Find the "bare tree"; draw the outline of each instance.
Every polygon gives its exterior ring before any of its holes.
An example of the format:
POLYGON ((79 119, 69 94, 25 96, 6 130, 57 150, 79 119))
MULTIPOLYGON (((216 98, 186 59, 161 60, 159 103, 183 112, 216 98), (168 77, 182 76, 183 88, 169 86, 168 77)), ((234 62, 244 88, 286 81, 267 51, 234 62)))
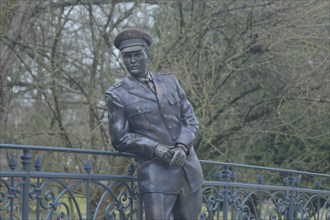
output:
POLYGON ((0 128, 1 133, 3 133, 3 126, 6 122, 5 119, 5 115, 7 110, 6 105, 7 100, 6 99, 5 87, 6 85, 6 76, 14 64, 19 44, 22 40, 25 35, 29 33, 29 24, 34 12, 33 10, 37 2, 36 0, 28 0, 23 2, 19 1, 7 1, 5 0, 0 2, 1 24, 1 31, 0 54, 0 121, 2 125, 0 128))
MULTIPOLYGON (((245 162, 245 154, 253 155, 255 144, 272 145, 272 149, 281 148, 285 149, 286 145, 279 145, 275 142, 267 143, 261 140, 272 134, 279 138, 285 136, 295 138, 303 150, 298 154, 286 155, 277 166, 291 166, 295 160, 295 165, 305 166, 305 159, 317 141, 329 135, 329 110, 329 40, 326 36, 329 30, 329 3, 325 1, 310 1, 305 1, 177 1, 177 5, 169 4, 157 17, 155 28, 160 43, 155 47, 154 63, 156 68, 178 74, 196 110, 200 123, 200 135, 196 144, 197 151, 202 158, 241 162, 245 162)), ((322 160, 326 161, 329 154, 319 147, 322 160)), ((266 154, 263 150, 260 154, 266 154)))
MULTIPOLYGON (((1 10, 9 15, 1 35, 1 111, 6 113, 1 118, 1 141, 9 143, 26 143, 86 148, 111 149, 107 128, 106 108, 103 99, 103 94, 109 86, 125 74, 117 52, 112 46, 114 36, 122 29, 128 27, 138 27, 151 33, 155 40, 152 49, 152 68, 157 71, 172 72, 180 79, 200 121, 200 131, 195 146, 201 158, 242 162, 264 163, 266 155, 273 158, 276 166, 300 166, 308 159, 313 160, 320 155, 321 161, 326 159, 326 151, 320 146, 325 146, 329 132, 329 40, 328 36, 329 30, 329 2, 312 0, 290 1, 283 0, 213 1, 176 0, 172 1, 109 1, 105 0, 55 1, 32 1, 1 1, 1 10), (282 158, 284 149, 291 149, 293 153, 282 158), (12 16, 23 11, 19 16, 12 16), (5 91, 6 99, 2 98, 5 91)), ((111 162, 104 157, 95 164, 96 169, 114 169, 111 162)))

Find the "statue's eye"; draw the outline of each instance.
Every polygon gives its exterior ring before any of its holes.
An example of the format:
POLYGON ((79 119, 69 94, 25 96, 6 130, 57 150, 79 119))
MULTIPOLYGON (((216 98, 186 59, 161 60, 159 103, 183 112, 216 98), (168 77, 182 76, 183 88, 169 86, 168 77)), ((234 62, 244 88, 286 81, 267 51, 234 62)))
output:
POLYGON ((137 59, 141 59, 143 56, 144 55, 140 52, 135 55, 135 56, 137 59))
POLYGON ((131 56, 130 55, 126 53, 122 53, 123 60, 124 59, 129 59, 131 56))

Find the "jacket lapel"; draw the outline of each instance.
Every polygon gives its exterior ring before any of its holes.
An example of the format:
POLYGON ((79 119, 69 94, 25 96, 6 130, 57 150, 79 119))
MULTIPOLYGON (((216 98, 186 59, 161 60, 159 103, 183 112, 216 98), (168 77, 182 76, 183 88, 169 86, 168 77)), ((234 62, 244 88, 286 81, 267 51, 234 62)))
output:
POLYGON ((128 90, 128 93, 133 94, 131 95, 139 96, 139 97, 155 101, 157 101, 156 97, 154 93, 144 86, 137 80, 128 74, 127 75, 125 79, 128 90))
POLYGON ((161 78, 156 75, 152 73, 150 73, 155 85, 157 97, 159 101, 159 103, 162 99, 166 88, 165 89, 165 84, 166 80, 162 78, 161 78))

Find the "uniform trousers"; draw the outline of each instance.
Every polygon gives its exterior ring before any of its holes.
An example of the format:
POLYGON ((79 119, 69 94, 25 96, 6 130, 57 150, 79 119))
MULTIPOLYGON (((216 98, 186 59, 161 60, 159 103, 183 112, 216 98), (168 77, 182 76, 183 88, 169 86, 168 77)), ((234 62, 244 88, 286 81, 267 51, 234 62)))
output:
POLYGON ((146 192, 142 194, 142 198, 144 203, 145 217, 146 220, 198 220, 202 205, 202 201, 201 188, 194 192, 191 188, 188 182, 183 170, 181 180, 177 180, 182 182, 180 191, 176 194, 168 193, 150 192, 146 192))

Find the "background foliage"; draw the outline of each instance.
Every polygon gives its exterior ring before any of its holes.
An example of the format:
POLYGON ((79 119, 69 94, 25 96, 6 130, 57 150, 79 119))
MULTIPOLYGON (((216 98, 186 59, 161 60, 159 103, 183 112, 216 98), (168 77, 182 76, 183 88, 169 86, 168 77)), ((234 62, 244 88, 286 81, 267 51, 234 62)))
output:
MULTIPOLYGON (((148 31, 154 38, 154 44, 151 49, 152 59, 151 70, 176 74, 183 86, 200 122, 200 129, 195 147, 200 158, 221 161, 262 165, 319 172, 330 173, 330 115, 329 36, 330 2, 325 0, 301 0, 297 1, 277 0, 225 0, 221 1, 171 0, 128 1, 94 0, 45 0, 1 0, 0 101, 0 142, 5 143, 44 145, 112 150, 107 129, 107 118, 104 93, 108 87, 126 74, 117 52, 111 43, 118 32, 128 27, 137 27, 148 31)), ((113 161, 103 158, 95 161, 94 168, 102 172, 120 169, 125 162, 113 161)), ((63 169, 70 169, 71 160, 82 160, 68 155, 63 169)), ((64 159, 51 156, 60 162, 64 159)))

